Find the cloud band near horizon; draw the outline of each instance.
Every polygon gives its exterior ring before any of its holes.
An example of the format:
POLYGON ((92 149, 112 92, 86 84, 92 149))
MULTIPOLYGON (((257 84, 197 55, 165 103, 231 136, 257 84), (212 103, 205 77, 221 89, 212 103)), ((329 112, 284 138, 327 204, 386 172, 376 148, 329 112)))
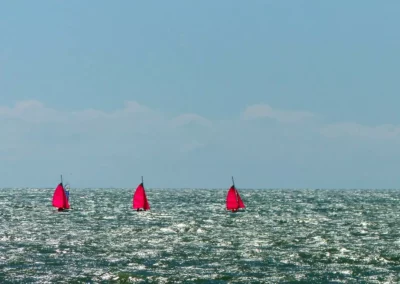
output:
MULTIPOLYGON (((12 107, 0 106, 0 128, 3 134, 0 143, 0 157, 4 162, 5 172, 17 169, 28 176, 37 176, 37 184, 41 183, 47 173, 54 175, 60 172, 79 171, 81 175, 80 180, 85 180, 85 172, 89 172, 90 180, 104 171, 116 173, 112 183, 116 184, 122 179, 121 184, 127 184, 122 175, 132 170, 156 173, 160 175, 166 174, 170 171, 184 176, 183 183, 189 185, 195 180, 196 173, 203 176, 205 172, 215 180, 219 174, 228 175, 246 173, 250 180, 256 177, 261 181, 264 174, 262 168, 269 169, 273 173, 279 169, 296 172, 294 180, 303 180, 298 172, 314 168, 313 164, 331 164, 333 160, 351 165, 353 160, 363 161, 367 152, 375 161, 386 157, 398 157, 397 144, 400 132, 400 127, 395 125, 368 126, 352 122, 344 122, 333 124, 324 123, 321 115, 301 110, 292 111, 273 108, 267 104, 249 105, 237 114, 237 118, 230 120, 211 120, 196 113, 185 113, 174 116, 142 105, 134 101, 126 101, 123 108, 108 112, 94 109, 70 111, 53 109, 36 100, 19 101, 12 107), (390 156, 389 149, 396 149, 394 155, 390 156), (271 164, 277 165, 276 169, 270 169, 271 164)), ((5 180, 8 184, 13 185, 11 173, 5 180)), ((320 170, 316 169, 322 177, 329 174, 320 170)), ((338 166, 339 172, 347 168, 338 166)), ((311 177, 307 177, 308 183, 312 184, 311 177)), ((272 184, 280 184, 277 180, 272 184)))

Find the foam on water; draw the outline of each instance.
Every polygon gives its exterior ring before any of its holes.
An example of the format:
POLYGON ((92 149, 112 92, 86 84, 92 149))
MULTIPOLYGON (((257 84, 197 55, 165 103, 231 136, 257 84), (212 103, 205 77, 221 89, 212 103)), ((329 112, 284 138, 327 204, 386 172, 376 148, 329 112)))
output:
POLYGON ((132 189, 71 189, 71 204, 74 209, 70 212, 56 212, 51 206, 52 189, 1 189, 0 194, 0 282, 15 281, 49 283, 60 282, 131 282, 178 283, 204 280, 223 283, 282 282, 286 283, 304 281, 347 283, 388 283, 399 282, 400 252, 400 192, 393 190, 239 190, 247 207, 247 211, 234 214, 225 211, 224 201, 227 190, 177 189, 146 189, 152 211, 139 213, 131 209, 132 189))

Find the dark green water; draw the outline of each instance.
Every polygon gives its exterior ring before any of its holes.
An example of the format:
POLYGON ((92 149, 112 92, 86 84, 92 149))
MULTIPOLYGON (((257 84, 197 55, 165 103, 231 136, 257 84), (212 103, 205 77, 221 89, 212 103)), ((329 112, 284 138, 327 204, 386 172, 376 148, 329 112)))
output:
POLYGON ((0 282, 44 283, 210 283, 400 283, 400 190, 239 190, 248 210, 234 214, 225 212, 224 203, 227 190, 181 189, 146 189, 152 211, 148 212, 138 212, 131 210, 132 189, 71 189, 71 203, 75 210, 67 213, 57 213, 51 206, 52 189, 0 189, 0 282))

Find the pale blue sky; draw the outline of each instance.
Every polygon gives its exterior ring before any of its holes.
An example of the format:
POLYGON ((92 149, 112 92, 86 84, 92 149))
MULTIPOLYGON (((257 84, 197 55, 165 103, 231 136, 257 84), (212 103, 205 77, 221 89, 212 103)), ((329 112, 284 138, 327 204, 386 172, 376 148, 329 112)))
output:
POLYGON ((49 1, 8 1, 0 4, 0 130, 3 134, 0 140, 0 186, 54 186, 61 172, 68 176, 72 185, 81 187, 134 186, 145 176, 149 187, 229 187, 231 174, 235 175, 238 187, 386 188, 400 186, 400 134, 399 95, 400 39, 398 35, 400 2, 396 1, 163 1, 49 1))

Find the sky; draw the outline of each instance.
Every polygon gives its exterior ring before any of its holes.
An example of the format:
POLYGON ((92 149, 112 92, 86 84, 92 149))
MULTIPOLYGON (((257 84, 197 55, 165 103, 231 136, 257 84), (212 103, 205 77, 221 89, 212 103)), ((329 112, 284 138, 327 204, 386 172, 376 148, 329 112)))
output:
POLYGON ((221 0, 217 1, 108 1, 102 0, 80 1, 4 1, 0 7, 0 187, 56 187, 60 173, 74 187, 135 187, 143 175, 146 187, 171 188, 228 188, 233 174, 237 188, 400 188, 400 98, 399 94, 400 38, 399 1, 316 1, 221 0))

